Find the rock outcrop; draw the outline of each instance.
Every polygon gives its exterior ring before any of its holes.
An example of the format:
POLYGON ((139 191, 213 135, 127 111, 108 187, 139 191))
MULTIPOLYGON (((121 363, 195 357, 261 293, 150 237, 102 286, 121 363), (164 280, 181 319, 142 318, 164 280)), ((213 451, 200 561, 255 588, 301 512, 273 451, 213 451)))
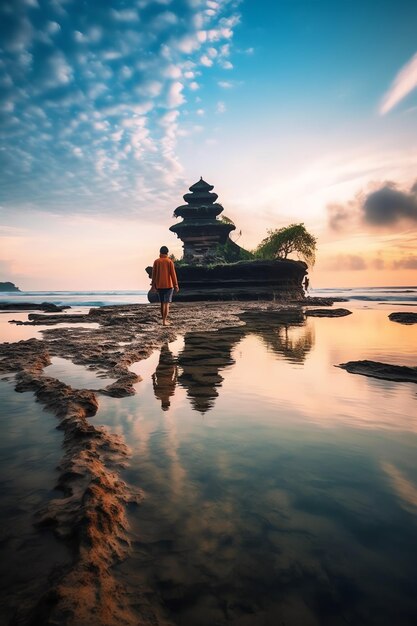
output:
MULTIPOLYGON (((180 265, 176 268, 180 289, 179 293, 175 295, 175 301, 268 300, 301 300, 304 296, 302 282, 307 270, 307 266, 304 262, 287 259, 280 260, 263 260, 241 261, 236 263, 213 265, 180 265)), ((151 302, 156 301, 157 297, 149 291, 148 297, 151 302)), ((146 271, 151 279, 152 273, 152 268, 148 267, 146 271)))
POLYGON ((26 303, 0 303, 0 310, 9 311, 27 311, 38 310, 46 312, 61 312, 72 307, 69 306, 64 306, 56 305, 52 303, 44 302, 40 304, 32 303, 28 302, 26 303))
POLYGON ((388 316, 390 320, 399 323, 407 325, 417 324, 417 313, 411 312, 393 312, 388 316))
POLYGON ((417 367, 412 367, 395 365, 367 360, 362 360, 358 361, 352 361, 335 366, 346 370, 348 372, 386 380, 398 382, 410 382, 417 383, 417 367))
POLYGON ((350 310, 342 308, 337 308, 335 309, 308 309, 304 312, 306 316, 317 317, 343 317, 352 314, 350 310))
POLYGON ((0 282, 0 292, 20 292, 20 290, 14 283, 10 282, 0 282))

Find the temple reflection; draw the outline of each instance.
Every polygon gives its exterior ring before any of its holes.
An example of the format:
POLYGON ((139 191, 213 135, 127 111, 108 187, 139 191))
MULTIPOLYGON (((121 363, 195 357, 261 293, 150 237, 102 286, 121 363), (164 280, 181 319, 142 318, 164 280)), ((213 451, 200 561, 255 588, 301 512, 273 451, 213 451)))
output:
POLYGON ((184 347, 178 357, 178 363, 181 372, 178 378, 178 383, 187 390, 187 394, 193 408, 203 414, 213 406, 218 394, 218 389, 223 381, 220 371, 235 364, 231 354, 233 349, 241 340, 244 335, 239 328, 213 333, 192 333, 185 335, 184 347))
POLYGON ((158 365, 152 377, 155 396, 160 402, 164 412, 170 408, 170 399, 174 394, 177 383, 187 391, 187 395, 193 408, 203 414, 213 407, 223 381, 222 371, 234 365, 233 351, 236 346, 248 335, 259 336, 269 351, 294 363, 303 363, 307 355, 313 347, 315 338, 313 328, 302 314, 293 313, 292 322, 284 316, 278 324, 275 316, 266 313, 261 315, 242 314, 245 325, 212 332, 190 333, 185 335, 183 348, 176 358, 172 353, 167 343, 162 346, 158 365))

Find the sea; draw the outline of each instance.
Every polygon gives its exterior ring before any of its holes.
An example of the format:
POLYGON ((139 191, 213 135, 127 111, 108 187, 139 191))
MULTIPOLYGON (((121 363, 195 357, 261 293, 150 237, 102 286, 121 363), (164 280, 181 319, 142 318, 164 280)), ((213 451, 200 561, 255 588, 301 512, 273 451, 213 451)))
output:
MULTIPOLYGON (((417 387, 415 383, 387 381, 349 373, 337 366, 348 361, 366 359, 411 367, 417 367, 417 325, 402 325, 388 319, 391 311, 417 312, 417 286, 349 289, 311 289, 310 295, 348 299, 336 304, 353 312, 344 318, 308 318, 300 324, 249 325, 236 332, 188 333, 154 351, 148 359, 132 364, 131 370, 140 375, 135 395, 121 399, 99 396, 99 409, 92 422, 122 436, 133 452, 121 478, 144 491, 144 503, 127 511, 132 534, 131 555, 116 569, 120 584, 125 585, 132 598, 143 593, 162 621, 178 626, 412 626, 417 622, 417 387)), ((0 455, 0 611, 5 625, 15 624, 19 606, 35 602, 47 589, 56 572, 72 560, 68 545, 33 524, 37 512, 52 498, 61 497, 54 489, 62 450, 62 433, 56 429, 56 418, 35 401, 31 392, 15 393, 12 375, 0 381, 1 422, 0 455)), ((147 302, 145 291, 35 292, 1 295, 1 301, 45 301, 71 305, 75 311, 94 306, 147 302)), ((94 371, 55 356, 45 373, 78 388, 98 389, 106 383, 94 371)), ((7 321, 28 317, 26 312, 0 314, 7 342, 42 335, 43 327, 17 326, 7 321)))
POLYGON ((36 291, 0 292, 0 303, 7 303, 31 302, 38 304, 45 302, 74 307, 84 306, 95 307, 99 306, 143 303, 148 302, 147 295, 147 291, 139 290, 82 291, 53 291, 36 291))
MULTIPOLYGON (((76 291, 34 291, 0 292, 0 303, 7 303, 31 302, 36 303, 49 302, 57 305, 80 306, 90 306, 88 307, 128 304, 143 303, 148 302, 147 291, 139 290, 76 291)), ((341 298, 347 298, 348 300, 368 302, 417 302, 417 286, 387 286, 383 287, 337 288, 310 289, 308 295, 316 297, 341 298)))

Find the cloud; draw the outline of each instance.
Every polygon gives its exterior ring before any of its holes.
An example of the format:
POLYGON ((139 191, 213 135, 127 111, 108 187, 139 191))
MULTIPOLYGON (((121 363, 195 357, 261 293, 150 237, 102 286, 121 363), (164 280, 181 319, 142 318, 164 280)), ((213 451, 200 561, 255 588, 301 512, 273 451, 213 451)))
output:
POLYGON ((332 271, 361 271, 367 269, 367 265, 364 259, 360 255, 348 254, 341 254, 330 258, 327 261, 324 265, 325 269, 332 271))
POLYGON ((389 89, 382 99, 379 111, 381 115, 385 115, 407 96, 412 91, 417 87, 417 52, 403 67, 398 73, 389 89))
POLYGON ((182 92, 184 87, 184 86, 181 82, 177 81, 171 84, 168 90, 167 103, 168 108, 176 108, 182 105, 186 101, 182 92))
POLYGON ((200 63, 205 66, 208 67, 212 66, 213 64, 213 60, 207 55, 203 55, 200 59, 200 63))
MULTIPOLYGON (((332 203, 327 206, 328 218, 328 224, 331 230, 339 232, 346 229, 347 225, 352 218, 352 203, 340 204, 336 203, 332 203)), ((354 205, 353 207, 356 213, 356 206, 354 205)))
POLYGON ((372 259, 370 264, 372 268, 376 269, 377 270, 381 270, 385 269, 385 262, 381 257, 377 257, 377 258, 372 259))
POLYGON ((177 154, 177 139, 184 135, 182 128, 189 133, 200 132, 197 126, 187 125, 187 100, 195 104, 195 91, 200 88, 203 100, 205 78, 208 73, 218 71, 221 63, 226 63, 233 50, 232 40, 235 28, 239 22, 238 0, 200 2, 188 0, 116 0, 110 4, 97 0, 82 4, 64 0, 28 4, 27 0, 3 0, 1 27, 5 51, 0 64, 0 134, 4 150, 0 154, 0 200, 7 206, 20 207, 41 205, 43 210, 63 212, 68 209, 88 212, 115 211, 126 213, 140 211, 154 216, 150 209, 158 196, 158 210, 165 211, 164 205, 172 202, 173 190, 183 187, 182 167, 177 154), (176 113, 168 124, 165 117, 167 111, 176 113))
POLYGON ((223 101, 219 101, 216 106, 216 112, 220 114, 222 114, 226 112, 226 106, 224 102, 223 101))
POLYGON ((350 230, 352 231, 362 227, 379 228, 391 228, 395 226, 403 227, 405 225, 417 225, 417 182, 413 184, 409 191, 400 189, 396 183, 387 181, 378 185, 373 184, 370 191, 360 191, 352 200, 345 203, 331 203, 327 206, 328 224, 331 230, 338 232, 350 230))
POLYGON ((415 184, 409 192, 405 192, 398 189, 394 183, 386 183, 383 187, 369 194, 366 198, 363 204, 363 216, 366 223, 373 225, 390 225, 403 220, 417 223, 417 199, 416 186, 415 184))
POLYGON ((393 261, 393 269, 401 269, 416 270, 417 268, 417 256, 415 255, 409 255, 401 259, 393 261))
POLYGON ((139 15, 135 9, 124 9, 118 10, 112 9, 111 14, 116 21, 125 22, 131 23, 139 20, 139 15))

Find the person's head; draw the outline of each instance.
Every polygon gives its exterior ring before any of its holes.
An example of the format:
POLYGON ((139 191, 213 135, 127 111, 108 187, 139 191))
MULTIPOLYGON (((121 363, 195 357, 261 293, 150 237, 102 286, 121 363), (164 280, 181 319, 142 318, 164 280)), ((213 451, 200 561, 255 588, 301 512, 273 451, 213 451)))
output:
POLYGON ((166 246, 162 246, 160 249, 160 254, 168 254, 169 251, 167 247, 166 246))

